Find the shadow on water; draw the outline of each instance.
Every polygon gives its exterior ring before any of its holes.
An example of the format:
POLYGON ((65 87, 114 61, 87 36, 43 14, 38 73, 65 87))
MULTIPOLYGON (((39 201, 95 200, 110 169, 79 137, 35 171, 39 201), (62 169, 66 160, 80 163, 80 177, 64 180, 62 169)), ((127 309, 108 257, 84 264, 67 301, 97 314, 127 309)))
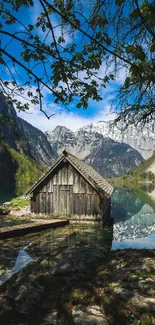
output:
POLYGON ((2 274, 0 278, 0 285, 6 281, 11 278, 12 275, 18 272, 33 260, 40 259, 54 260, 57 255, 61 254, 65 254, 66 249, 67 251, 66 260, 69 252, 70 259, 79 259, 79 264, 80 262, 81 254, 92 255, 94 249, 99 251, 97 252, 106 252, 110 251, 112 246, 113 232, 113 227, 102 228, 100 227, 88 227, 88 225, 80 226, 73 225, 64 228, 38 233, 3 241, 0 241, 0 270, 2 274), (75 254, 77 256, 72 256, 75 254))

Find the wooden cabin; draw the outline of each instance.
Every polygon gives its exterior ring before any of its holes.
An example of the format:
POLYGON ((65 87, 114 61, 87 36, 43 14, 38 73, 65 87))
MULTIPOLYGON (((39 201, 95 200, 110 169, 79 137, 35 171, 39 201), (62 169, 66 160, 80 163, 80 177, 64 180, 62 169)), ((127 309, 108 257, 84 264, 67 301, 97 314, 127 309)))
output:
POLYGON ((66 218, 72 221, 104 221, 107 219, 111 203, 110 199, 113 189, 112 187, 93 167, 64 150, 63 153, 52 167, 48 171, 48 172, 35 183, 28 192, 31 197, 31 212, 37 214, 44 214, 49 215, 54 218, 66 218))

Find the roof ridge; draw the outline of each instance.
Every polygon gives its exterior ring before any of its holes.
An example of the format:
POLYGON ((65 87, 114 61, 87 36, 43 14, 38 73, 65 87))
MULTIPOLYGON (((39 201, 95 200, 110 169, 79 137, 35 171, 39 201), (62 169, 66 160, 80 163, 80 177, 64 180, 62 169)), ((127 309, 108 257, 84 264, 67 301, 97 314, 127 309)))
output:
POLYGON ((75 159, 76 162, 78 162, 79 166, 77 166, 78 169, 87 176, 88 179, 91 179, 96 186, 99 186, 100 189, 109 194, 111 194, 113 190, 113 188, 99 172, 91 165, 80 159, 72 154, 68 151, 64 150, 63 153, 66 157, 75 159), (83 170, 80 170, 80 167, 83 168, 83 170))
POLYGON ((63 150, 62 154, 58 157, 58 158, 52 165, 39 179, 29 190, 27 194, 31 193, 36 187, 38 185, 50 174, 63 158, 68 158, 68 160, 83 176, 92 186, 103 195, 105 194, 110 195, 112 194, 113 188, 104 178, 99 172, 95 170, 93 166, 70 153, 69 151, 63 150))

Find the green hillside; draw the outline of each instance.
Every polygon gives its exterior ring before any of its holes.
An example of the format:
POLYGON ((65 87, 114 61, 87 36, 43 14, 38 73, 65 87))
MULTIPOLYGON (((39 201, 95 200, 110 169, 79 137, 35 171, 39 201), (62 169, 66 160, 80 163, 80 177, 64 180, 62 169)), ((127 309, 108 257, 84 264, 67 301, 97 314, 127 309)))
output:
POLYGON ((143 162, 138 166, 134 169, 129 172, 125 175, 126 177, 130 176, 134 176, 139 177, 146 178, 146 177, 151 180, 155 178, 155 176, 151 171, 147 172, 147 170, 154 162, 155 164, 155 152, 151 157, 143 162))
POLYGON ((153 185, 154 187, 155 179, 155 175, 153 172, 149 171, 146 171, 154 164, 155 166, 155 152, 151 157, 143 162, 138 166, 130 171, 122 177, 113 178, 109 178, 108 180, 113 186, 120 187, 124 186, 129 188, 130 189, 135 188, 135 187, 140 190, 148 190, 144 187, 150 188, 149 187, 153 185))
POLYGON ((13 193, 15 195, 20 195, 27 191, 30 186, 38 179, 45 170, 45 167, 40 165, 25 155, 18 152, 14 149, 9 147, 4 141, 1 141, 0 144, 0 190, 13 193))

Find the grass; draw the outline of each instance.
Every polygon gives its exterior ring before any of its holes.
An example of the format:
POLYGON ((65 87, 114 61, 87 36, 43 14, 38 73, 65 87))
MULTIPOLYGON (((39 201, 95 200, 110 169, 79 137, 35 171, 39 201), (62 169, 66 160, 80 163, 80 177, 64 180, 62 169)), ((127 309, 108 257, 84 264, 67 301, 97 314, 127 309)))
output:
POLYGON ((0 219, 0 229, 2 228, 9 227, 17 225, 27 224, 28 223, 32 223, 33 221, 29 219, 25 218, 21 218, 12 216, 5 216, 5 217, 0 219))
POLYGON ((14 198, 10 203, 8 206, 10 208, 15 210, 19 210, 24 208, 30 205, 30 200, 24 197, 25 196, 19 196, 21 197, 14 198))

